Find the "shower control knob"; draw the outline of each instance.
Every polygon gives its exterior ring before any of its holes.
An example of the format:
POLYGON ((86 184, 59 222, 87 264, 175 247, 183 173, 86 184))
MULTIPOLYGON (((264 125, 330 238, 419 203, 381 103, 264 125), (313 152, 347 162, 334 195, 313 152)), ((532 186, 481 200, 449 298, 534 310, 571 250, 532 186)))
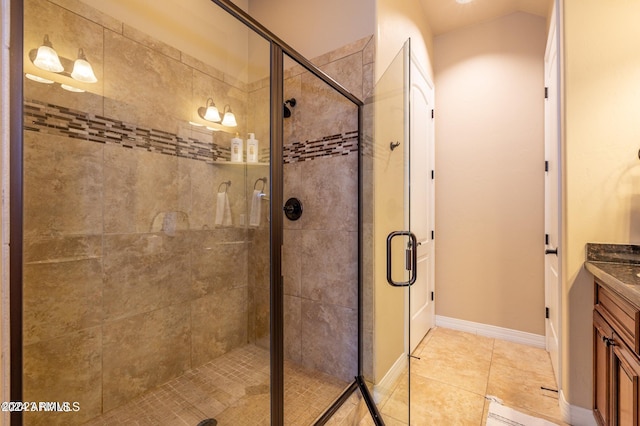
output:
POLYGON ((294 221, 298 220, 302 214, 303 209, 302 208, 302 203, 296 198, 291 198, 286 201, 284 208, 285 215, 289 220, 294 221))

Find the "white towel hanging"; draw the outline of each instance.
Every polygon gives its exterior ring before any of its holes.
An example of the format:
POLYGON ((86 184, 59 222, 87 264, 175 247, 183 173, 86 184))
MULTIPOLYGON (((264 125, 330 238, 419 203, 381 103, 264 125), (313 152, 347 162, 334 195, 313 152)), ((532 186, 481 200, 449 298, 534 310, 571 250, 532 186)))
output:
POLYGON ((232 225, 230 205, 228 196, 226 192, 218 192, 217 197, 216 210, 215 225, 228 226, 232 225))
POLYGON ((261 198, 262 193, 260 190, 254 189, 253 193, 250 213, 249 222, 249 226, 256 226, 256 227, 260 225, 261 213, 261 198))

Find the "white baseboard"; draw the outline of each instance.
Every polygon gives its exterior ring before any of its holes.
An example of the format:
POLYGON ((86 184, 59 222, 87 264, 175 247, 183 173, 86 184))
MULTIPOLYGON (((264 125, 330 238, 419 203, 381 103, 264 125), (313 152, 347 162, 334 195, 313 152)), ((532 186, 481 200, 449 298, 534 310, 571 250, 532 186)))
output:
POLYGON ((403 353, 400 356, 388 371, 379 383, 374 385, 373 390, 373 398, 376 404, 380 403, 381 401, 390 396, 393 389, 401 375, 405 372, 408 366, 407 354, 403 353))
POLYGON ((544 349, 546 346, 545 336, 506 328, 479 323, 458 319, 436 315, 436 326, 468 332, 474 334, 492 338, 497 338, 503 340, 527 345, 544 349))
POLYGON ((559 394, 559 403, 560 409, 563 419, 563 421, 574 426, 597 426, 597 423, 593 414, 593 410, 571 405, 567 401, 564 396, 562 389, 559 394))

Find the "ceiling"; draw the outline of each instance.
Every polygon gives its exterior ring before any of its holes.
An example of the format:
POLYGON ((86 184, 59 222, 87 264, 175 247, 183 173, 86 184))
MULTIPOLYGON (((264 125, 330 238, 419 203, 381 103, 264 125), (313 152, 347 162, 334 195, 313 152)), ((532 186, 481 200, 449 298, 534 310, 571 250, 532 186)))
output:
POLYGON ((466 4, 459 4, 454 0, 419 0, 422 5, 435 37, 450 31, 481 22, 490 20, 519 11, 541 16, 546 18, 550 14, 553 0, 474 0, 466 4))

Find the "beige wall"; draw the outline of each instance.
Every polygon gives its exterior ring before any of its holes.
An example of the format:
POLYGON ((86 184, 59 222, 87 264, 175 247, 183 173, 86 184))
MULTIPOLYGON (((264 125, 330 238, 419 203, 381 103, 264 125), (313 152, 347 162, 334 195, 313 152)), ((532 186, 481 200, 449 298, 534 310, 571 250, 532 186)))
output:
POLYGON ((311 1, 287 0, 268 1, 262 0, 248 0, 248 10, 255 19, 280 38, 307 58, 313 58, 342 47, 347 44, 371 35, 375 30, 375 15, 374 0, 355 0, 345 1, 339 0, 311 1))
POLYGON ((544 257, 543 250, 544 220, 543 65, 546 34, 544 18, 524 13, 515 13, 502 18, 435 37, 435 83, 437 90, 436 119, 436 253, 436 273, 437 315, 497 326, 540 335, 544 335, 544 257))
POLYGON ((593 300, 592 276, 583 270, 584 248, 587 242, 640 243, 640 164, 638 157, 640 134, 637 115, 640 108, 640 52, 636 41, 640 38, 640 28, 637 24, 637 18, 640 14, 640 1, 609 2, 598 0, 564 0, 564 98, 565 199, 564 220, 565 245, 563 270, 564 296, 564 331, 563 387, 568 401, 573 405, 590 407, 592 387, 591 362, 591 315, 593 300))
POLYGON ((412 41, 412 50, 418 62, 433 80, 432 66, 433 62, 432 56, 433 52, 431 30, 419 1, 377 0, 377 22, 376 35, 377 39, 376 76, 377 82, 401 48, 403 44, 409 37, 412 41))

